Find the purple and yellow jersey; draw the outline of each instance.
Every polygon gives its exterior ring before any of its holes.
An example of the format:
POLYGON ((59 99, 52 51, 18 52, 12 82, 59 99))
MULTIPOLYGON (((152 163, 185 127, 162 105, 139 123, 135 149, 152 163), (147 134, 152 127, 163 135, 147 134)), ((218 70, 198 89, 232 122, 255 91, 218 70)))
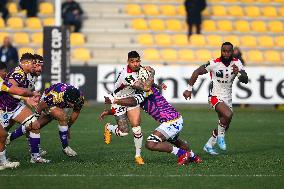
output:
MULTIPOLYGON (((4 80, 7 84, 10 78, 16 81, 18 85, 18 87, 27 88, 28 88, 29 83, 27 78, 27 74, 26 74, 21 66, 18 66, 16 67, 8 73, 4 80)), ((7 92, 0 91, 0 109, 4 110, 5 111, 12 111, 19 105, 17 104, 21 101, 18 99, 14 98, 7 92)))
POLYGON ((10 87, 11 89, 12 84, 6 81, 4 81, 0 76, 0 91, 3 92, 9 92, 10 87))
POLYGON ((152 87, 151 90, 151 92, 140 105, 143 110, 150 115, 157 121, 161 123, 171 121, 180 117, 181 116, 179 112, 170 104, 167 101, 158 90, 154 87, 152 87))
MULTIPOLYGON (((46 89, 45 88, 43 100, 47 104, 49 108, 55 107, 64 108, 70 108, 66 102, 64 100, 64 94, 68 87, 72 87, 74 86, 64 83, 59 83, 55 84, 46 89)), ((80 105, 75 106, 73 109, 76 110, 80 110, 82 107, 84 103, 84 97, 82 93, 81 94, 80 99, 81 97, 80 105)))

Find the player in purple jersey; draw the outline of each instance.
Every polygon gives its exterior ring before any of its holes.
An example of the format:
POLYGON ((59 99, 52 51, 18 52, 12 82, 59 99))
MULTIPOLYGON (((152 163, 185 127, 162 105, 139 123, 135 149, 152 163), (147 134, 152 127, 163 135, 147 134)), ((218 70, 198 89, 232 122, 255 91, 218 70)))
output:
MULTIPOLYGON (((4 111, 1 117, 1 125, 5 128, 10 126, 10 120, 20 123, 26 127, 24 128, 30 132, 29 136, 29 140, 31 149, 31 158, 30 163, 48 163, 49 160, 44 159, 40 156, 39 152, 40 136, 40 126, 32 112, 30 108, 24 104, 21 100, 10 95, 9 93, 1 92, 0 99, 0 110, 4 111)), ((5 79, 7 81, 18 87, 28 88, 28 83, 27 74, 33 72, 34 66, 34 57, 31 53, 26 53, 22 55, 20 61, 20 65, 15 68, 8 73, 5 79)))
POLYGON ((59 135, 61 142, 63 151, 67 156, 72 157, 76 156, 78 154, 68 145, 68 138, 70 138, 70 130, 72 125, 74 124, 78 117, 84 104, 84 96, 80 90, 71 85, 63 83, 58 83, 51 86, 45 90, 40 102, 36 110, 36 114, 37 114, 39 118, 38 120, 42 128, 54 119, 58 120, 59 135), (63 110, 67 108, 68 110, 69 108, 73 110, 70 116, 63 110))
MULTIPOLYGON (((3 81, 3 79, 6 75, 7 67, 5 63, 0 62, 0 91, 9 93, 11 94, 24 96, 29 97, 38 95, 38 93, 34 93, 27 89, 18 87, 13 85, 10 83, 6 81, 3 81)), ((0 170, 2 170, 8 168, 15 168, 19 166, 19 162, 12 162, 8 161, 6 157, 5 142, 8 134, 7 133, 1 122, 0 127, 0 170)), ((5 111, 0 111, 1 118, 3 116, 4 112, 5 111)))
POLYGON ((178 158, 178 164, 182 165, 186 164, 190 162, 200 163, 202 161, 199 156, 195 154, 191 149, 190 151, 187 143, 179 138, 179 134, 183 127, 183 121, 182 117, 178 111, 170 104, 167 101, 157 89, 156 87, 152 87, 150 91, 145 98, 142 94, 137 94, 133 97, 129 97, 122 99, 106 99, 105 102, 109 104, 111 100, 114 103, 125 106, 134 106, 139 104, 142 109, 160 123, 160 126, 156 128, 153 132, 147 139, 146 148, 152 151, 166 152, 175 154, 178 158))

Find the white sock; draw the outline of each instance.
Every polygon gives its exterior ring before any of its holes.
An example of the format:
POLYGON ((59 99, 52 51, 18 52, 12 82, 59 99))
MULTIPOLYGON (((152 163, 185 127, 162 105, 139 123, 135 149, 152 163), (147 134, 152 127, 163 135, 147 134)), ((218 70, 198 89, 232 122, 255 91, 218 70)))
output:
POLYGON ((6 154, 6 150, 5 150, 1 152, 0 153, 0 163, 4 163, 7 162, 6 156, 5 152, 6 154))
POLYGON ((208 141, 206 145, 210 147, 212 147, 216 144, 217 140, 217 138, 212 136, 211 136, 208 141))
POLYGON ((190 151, 190 157, 194 157, 195 155, 195 154, 191 149, 190 151))
POLYGON ((109 124, 107 127, 108 130, 114 134, 116 134, 115 130, 117 129, 118 125, 113 125, 109 124))
POLYGON ((173 145, 173 149, 171 153, 175 155, 179 154, 178 153, 179 148, 178 148, 174 146, 173 145))
POLYGON ((221 123, 219 120, 218 127, 218 136, 223 136, 224 138, 225 132, 225 128, 221 123))
POLYGON ((132 129, 134 136, 134 142, 136 150, 136 154, 135 157, 141 156, 141 151, 143 140, 143 135, 141 129, 141 127, 139 126, 135 127, 132 128, 132 129))

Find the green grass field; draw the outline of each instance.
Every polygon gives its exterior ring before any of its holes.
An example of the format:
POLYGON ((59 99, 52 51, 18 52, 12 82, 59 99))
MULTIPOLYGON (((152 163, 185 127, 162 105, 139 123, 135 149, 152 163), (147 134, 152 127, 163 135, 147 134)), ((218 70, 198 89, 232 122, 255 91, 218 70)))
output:
MULTIPOLYGON (((215 112, 206 108, 198 108, 182 105, 175 106, 183 114, 184 122, 184 128, 180 136, 188 141, 192 149, 202 157, 203 164, 191 164, 187 166, 177 166, 175 155, 148 151, 143 147, 143 154, 146 165, 142 166, 134 165, 134 147, 132 134, 123 139, 114 136, 111 145, 105 145, 103 139, 103 126, 106 121, 115 121, 111 116, 103 122, 98 121, 98 115, 105 106, 99 105, 90 107, 85 107, 78 121, 72 128, 72 138, 69 145, 79 154, 76 158, 69 158, 62 153, 58 136, 57 123, 53 123, 42 130, 41 139, 41 147, 48 151, 46 158, 51 159, 53 163, 42 165, 29 163, 29 157, 25 138, 21 138, 11 143, 8 147, 8 156, 13 160, 18 160, 21 164, 19 168, 14 170, 5 170, 0 172, 0 189, 15 188, 90 188, 124 188, 149 189, 164 188, 237 188, 280 188, 284 186, 284 112, 278 111, 271 108, 253 109, 234 109, 235 114, 229 131, 226 136, 228 151, 214 157, 204 153, 201 149, 210 135, 212 130, 218 124, 215 112)), ((144 133, 144 141, 158 124, 150 117, 143 113, 142 118, 142 126, 144 133)))

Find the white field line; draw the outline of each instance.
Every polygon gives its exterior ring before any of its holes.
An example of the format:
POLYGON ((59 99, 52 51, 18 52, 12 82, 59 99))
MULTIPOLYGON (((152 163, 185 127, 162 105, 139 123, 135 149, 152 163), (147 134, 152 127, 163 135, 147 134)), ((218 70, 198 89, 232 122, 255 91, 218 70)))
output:
POLYGON ((243 175, 239 175, 237 174, 233 175, 227 174, 229 175, 223 174, 217 175, 204 175, 200 174, 186 175, 142 175, 128 174, 124 174, 118 175, 120 174, 115 175, 115 174, 98 175, 94 175, 76 174, 42 174, 38 175, 26 174, 28 175, 22 174, 9 175, 7 174, 0 174, 0 177, 150 177, 148 178, 155 177, 160 177, 164 178, 175 177, 181 177, 179 178, 186 177, 282 177, 282 175, 271 175, 259 174, 243 175))

